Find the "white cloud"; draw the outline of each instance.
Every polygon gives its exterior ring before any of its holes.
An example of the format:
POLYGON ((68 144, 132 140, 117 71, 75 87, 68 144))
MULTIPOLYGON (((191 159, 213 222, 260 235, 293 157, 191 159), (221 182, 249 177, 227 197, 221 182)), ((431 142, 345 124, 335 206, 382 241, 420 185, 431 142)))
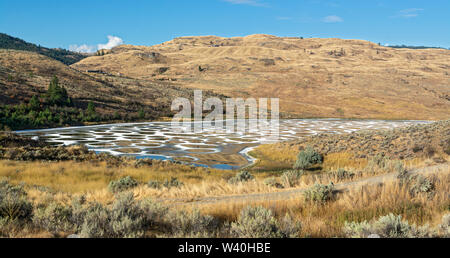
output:
POLYGON ((86 44, 80 45, 70 45, 69 48, 70 51, 78 52, 83 53, 93 53, 101 49, 111 49, 115 47, 123 44, 124 42, 121 38, 114 36, 108 35, 108 42, 105 44, 98 44, 97 46, 87 45, 86 44))
POLYGON ((98 49, 111 49, 115 47, 123 44, 124 43, 122 39, 118 37, 112 36, 108 36, 108 40, 109 40, 107 44, 98 44, 98 49))
POLYGON ((94 46, 89 46, 85 44, 83 45, 70 45, 69 48, 70 51, 82 53, 92 53, 97 51, 96 47, 94 46))
POLYGON ((406 9, 399 11, 398 17, 407 18, 413 18, 419 16, 419 13, 422 11, 424 11, 424 9, 418 8, 408 8, 410 9, 406 9))
POLYGON ((323 18, 323 22, 328 23, 337 23, 345 21, 340 17, 335 15, 329 15, 331 16, 327 16, 323 18))
POLYGON ((263 3, 258 0, 222 0, 224 1, 233 4, 249 5, 254 6, 266 7, 269 6, 265 3, 263 3))

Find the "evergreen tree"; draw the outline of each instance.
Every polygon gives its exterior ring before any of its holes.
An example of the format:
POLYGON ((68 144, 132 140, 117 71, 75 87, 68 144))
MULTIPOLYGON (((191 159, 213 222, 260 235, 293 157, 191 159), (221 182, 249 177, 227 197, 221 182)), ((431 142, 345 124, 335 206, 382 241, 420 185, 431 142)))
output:
POLYGON ((69 97, 67 92, 65 88, 60 86, 59 87, 59 82, 58 77, 54 76, 49 85, 47 93, 47 103, 51 105, 55 105, 62 106, 69 104, 70 102, 68 101, 69 97))
POLYGON ((87 111, 88 116, 96 115, 95 114, 96 112, 94 103, 91 100, 88 104, 87 111))
POLYGON ((35 95, 30 99, 29 104, 29 108, 32 110, 39 110, 40 106, 40 102, 38 97, 35 95))
POLYGON ((140 109, 138 113, 139 120, 140 119, 144 119, 145 117, 145 111, 142 109, 140 109))

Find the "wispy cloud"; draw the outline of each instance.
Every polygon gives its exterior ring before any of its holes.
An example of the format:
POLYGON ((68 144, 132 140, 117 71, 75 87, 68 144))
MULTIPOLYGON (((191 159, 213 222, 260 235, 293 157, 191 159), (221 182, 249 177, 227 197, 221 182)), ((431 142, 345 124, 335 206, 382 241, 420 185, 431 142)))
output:
POLYGON ((70 45, 69 48, 70 51, 81 53, 92 53, 97 51, 97 48, 95 46, 91 46, 84 44, 82 45, 70 45))
POLYGON ((421 12, 425 10, 421 8, 410 8, 408 9, 400 10, 397 16, 397 17, 406 18, 412 18, 416 17, 420 15, 420 11, 421 12))
POLYGON ((246 5, 262 7, 268 7, 269 5, 258 0, 222 0, 224 1, 233 4, 246 5))
POLYGON ((332 15, 324 17, 322 21, 326 23, 339 23, 344 21, 343 18, 340 17, 336 15, 332 15))
POLYGON ((85 53, 93 53, 101 49, 111 49, 115 47, 123 44, 124 42, 121 38, 114 36, 109 35, 108 38, 108 42, 105 44, 99 44, 96 46, 89 45, 85 44, 81 45, 71 45, 69 46, 69 50, 76 52, 85 53))

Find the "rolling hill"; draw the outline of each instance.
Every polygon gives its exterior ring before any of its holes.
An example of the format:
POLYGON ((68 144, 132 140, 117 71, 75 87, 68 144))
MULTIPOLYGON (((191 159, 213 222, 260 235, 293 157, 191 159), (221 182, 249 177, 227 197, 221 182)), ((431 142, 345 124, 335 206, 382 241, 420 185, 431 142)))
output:
POLYGON ((22 50, 26 51, 33 52, 44 55, 61 62, 67 65, 70 65, 84 59, 87 55, 79 53, 73 52, 63 49, 51 49, 35 45, 36 44, 29 43, 21 39, 13 37, 3 33, 0 33, 0 49, 5 49, 22 50))
POLYGON ((170 109, 173 98, 180 97, 193 98, 193 90, 179 87, 167 82, 143 80, 99 73, 87 73, 81 72, 49 57, 32 52, 16 50, 8 50, 0 49, 0 108, 7 110, 3 105, 17 106, 22 103, 27 104, 34 95, 44 96, 54 75, 58 77, 60 85, 64 87, 73 101, 73 107, 85 110, 90 102, 94 104, 97 113, 109 120, 115 120, 136 121, 140 112, 144 112, 143 116, 146 120, 156 119, 173 115, 170 109), (122 119, 115 119, 118 115, 122 119))
POLYGON ((80 71, 99 71, 147 81, 168 81, 185 88, 200 88, 235 97, 279 97, 281 110, 285 117, 328 117, 394 119, 424 119, 429 120, 448 119, 450 115, 450 50, 440 49, 401 49, 380 46, 371 42, 360 40, 326 39, 309 39, 263 35, 253 35, 245 37, 225 38, 213 36, 191 37, 182 37, 154 46, 140 46, 124 45, 105 51, 101 51, 98 56, 90 56, 70 66, 80 71))

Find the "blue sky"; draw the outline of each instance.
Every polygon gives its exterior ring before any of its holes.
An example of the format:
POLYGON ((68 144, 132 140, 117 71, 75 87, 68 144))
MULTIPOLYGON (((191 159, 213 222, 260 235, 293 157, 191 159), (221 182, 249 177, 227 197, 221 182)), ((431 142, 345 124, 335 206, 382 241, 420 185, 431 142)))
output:
POLYGON ((242 36, 259 33, 287 36, 318 37, 325 38, 334 37, 350 39, 363 39, 384 44, 397 44, 439 46, 450 48, 450 0, 432 0, 428 1, 408 0, 285 0, 168 0, 161 1, 145 0, 80 0, 76 1, 64 0, 0 0, 0 31, 43 46, 69 48, 84 46, 89 50, 95 50, 99 44, 109 47, 122 43, 138 45, 152 45, 161 43, 179 36, 204 35, 233 36, 242 36))

